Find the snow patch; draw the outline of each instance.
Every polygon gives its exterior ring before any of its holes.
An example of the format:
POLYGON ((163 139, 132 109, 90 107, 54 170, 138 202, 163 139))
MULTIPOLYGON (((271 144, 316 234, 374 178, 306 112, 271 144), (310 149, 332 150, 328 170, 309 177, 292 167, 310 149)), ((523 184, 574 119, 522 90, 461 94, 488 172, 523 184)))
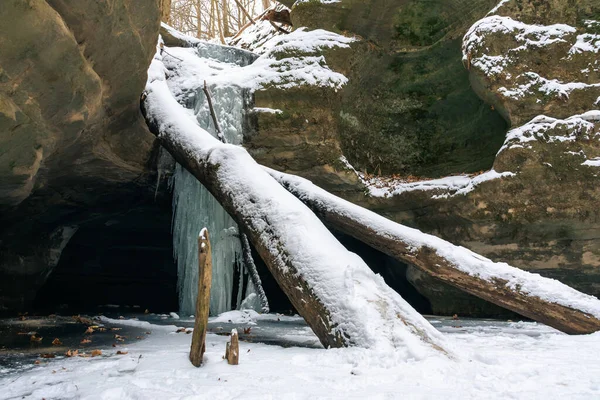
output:
POLYGON ((594 159, 587 160, 580 165, 582 165, 596 167, 600 167, 600 157, 595 157, 597 158, 592 158, 594 159))
POLYGON ((536 117, 526 124, 511 130, 507 133, 506 139, 498 154, 507 149, 518 147, 532 148, 528 143, 534 141, 543 141, 548 143, 559 142, 571 142, 580 139, 588 140, 600 138, 600 130, 596 129, 596 124, 600 123, 600 110, 592 110, 580 115, 575 115, 563 120, 549 117, 542 115, 536 117), (545 134, 550 131, 555 132, 551 137, 545 134), (565 131, 564 135, 557 134, 565 131))
POLYGON ((525 98, 527 96, 539 93, 550 96, 557 96, 564 99, 568 99, 571 93, 576 90, 584 90, 590 88, 600 88, 600 83, 592 84, 588 84, 581 82, 573 82, 563 83, 556 79, 547 79, 542 77, 538 74, 533 72, 526 72, 517 76, 517 79, 526 80, 526 83, 521 84, 511 89, 504 87, 499 88, 498 92, 505 97, 517 100, 525 98))
POLYGON ((478 175, 466 175, 450 176, 438 179, 425 180, 413 182, 407 182, 400 179, 394 179, 378 177, 366 177, 363 173, 358 173, 363 183, 369 191, 369 195, 376 197, 389 197, 399 195, 406 192, 419 191, 434 191, 437 193, 431 196, 435 199, 453 197, 459 195, 465 195, 473 190, 482 183, 487 181, 514 176, 514 172, 505 172, 499 173, 494 170, 491 170, 478 175))

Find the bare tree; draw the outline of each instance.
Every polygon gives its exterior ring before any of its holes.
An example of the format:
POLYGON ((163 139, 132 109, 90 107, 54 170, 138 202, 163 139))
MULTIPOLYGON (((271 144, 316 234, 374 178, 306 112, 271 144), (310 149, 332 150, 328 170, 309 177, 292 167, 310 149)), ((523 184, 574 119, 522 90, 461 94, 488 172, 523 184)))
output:
POLYGON ((170 16, 166 16, 163 8, 163 20, 178 30, 188 35, 207 40, 218 39, 221 43, 225 43, 225 39, 233 35, 249 21, 247 14, 256 17, 275 3, 269 0, 161 0, 162 7, 170 7, 170 16))

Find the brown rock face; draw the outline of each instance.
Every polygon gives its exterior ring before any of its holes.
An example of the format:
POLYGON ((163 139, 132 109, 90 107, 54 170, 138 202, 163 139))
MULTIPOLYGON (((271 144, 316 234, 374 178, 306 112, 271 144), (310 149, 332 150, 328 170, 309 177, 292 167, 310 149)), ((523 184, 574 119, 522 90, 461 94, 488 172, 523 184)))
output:
MULTIPOLYGON (((321 186, 399 222, 439 236, 488 257, 562 281, 582 291, 600 296, 600 225, 598 179, 600 175, 600 116, 597 111, 600 107, 600 8, 598 1, 550 1, 508 0, 490 13, 499 1, 345 1, 337 3, 306 2, 297 4, 292 10, 293 25, 325 29, 359 38, 349 49, 322 51, 328 66, 348 77, 348 83, 337 92, 308 87, 280 93, 271 89, 256 94, 256 106, 280 109, 283 114, 259 113, 254 134, 246 142, 254 157, 274 168, 305 176, 321 186), (373 197, 339 159, 342 154, 358 169, 376 174, 396 174, 413 182, 413 175, 431 177, 491 169, 515 175, 485 182, 462 194, 446 189, 401 190, 388 197, 373 197)), ((406 276, 431 304, 431 312, 501 317, 507 313, 409 269, 406 276)))
POLYGON ((114 211, 111 203, 123 195, 143 192, 150 175, 149 167, 154 147, 154 138, 147 130, 139 112, 139 96, 145 84, 147 68, 155 51, 160 15, 158 1, 110 0, 101 2, 93 0, 8 0, 0 2, 0 158, 0 306, 11 307, 31 300, 31 295, 53 268, 52 262, 68 242, 73 230, 91 215, 114 211))

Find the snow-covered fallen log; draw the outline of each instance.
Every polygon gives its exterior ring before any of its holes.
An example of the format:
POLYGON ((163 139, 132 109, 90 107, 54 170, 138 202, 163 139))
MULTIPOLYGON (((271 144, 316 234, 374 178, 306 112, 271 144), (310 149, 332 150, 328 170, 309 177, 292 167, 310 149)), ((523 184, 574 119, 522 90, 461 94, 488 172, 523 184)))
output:
POLYGON ((302 178, 265 169, 288 190, 313 210, 327 226, 353 237, 396 259, 410 264, 443 281, 478 297, 570 334, 586 334, 600 330, 600 301, 596 297, 584 294, 556 280, 543 277, 511 266, 505 263, 496 263, 463 247, 454 245, 442 239, 399 224, 333 195, 302 178))
POLYGON ((436 354, 450 354, 441 335, 420 315, 363 262, 361 258, 345 249, 310 210, 272 178, 243 148, 222 143, 198 126, 189 112, 177 103, 168 88, 162 63, 158 54, 150 67, 148 81, 142 102, 142 108, 150 129, 174 158, 199 180, 213 195, 236 221, 252 243, 283 290, 325 347, 360 346, 388 351, 394 349, 406 358, 421 358, 436 354))

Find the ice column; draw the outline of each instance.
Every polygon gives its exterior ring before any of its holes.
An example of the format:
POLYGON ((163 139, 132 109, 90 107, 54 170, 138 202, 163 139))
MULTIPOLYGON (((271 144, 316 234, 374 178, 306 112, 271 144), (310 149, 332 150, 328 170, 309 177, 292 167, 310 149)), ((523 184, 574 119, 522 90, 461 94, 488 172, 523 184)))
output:
MULTIPOLYGON (((236 308, 254 308, 260 312, 261 305, 244 264, 239 232, 237 225, 208 191, 189 173, 178 164, 174 176, 173 209, 173 233, 174 255, 177 261, 180 311, 183 315, 192 315, 195 310, 198 274, 197 237, 202 227, 208 227, 211 237, 213 268, 210 313, 214 315, 236 308), (234 287, 239 288, 234 298, 234 287), (239 281, 234 283, 237 274, 239 281)), ((244 98, 246 94, 242 88, 232 85, 211 85, 209 80, 208 84, 219 123, 228 143, 241 145, 243 138, 244 98)), ((229 47, 203 43, 197 46, 198 56, 208 58, 216 62, 235 63, 239 65, 246 65, 254 61, 254 54, 229 47)), ((200 86, 186 101, 186 106, 192 109, 200 126, 216 137, 216 133, 205 96, 200 86)))

